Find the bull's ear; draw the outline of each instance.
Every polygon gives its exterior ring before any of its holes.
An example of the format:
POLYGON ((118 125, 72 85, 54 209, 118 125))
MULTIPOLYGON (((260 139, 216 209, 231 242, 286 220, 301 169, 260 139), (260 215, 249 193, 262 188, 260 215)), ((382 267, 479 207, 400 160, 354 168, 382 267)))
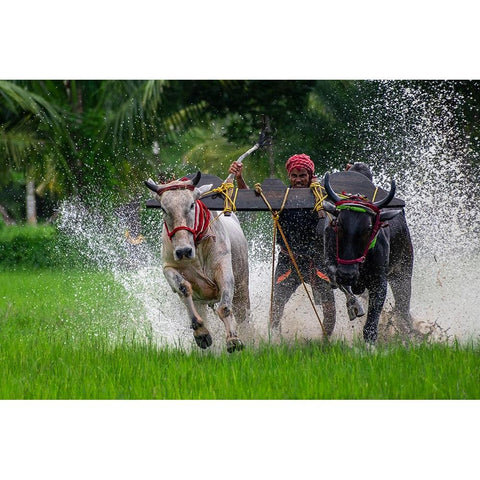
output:
POLYGON ((388 208, 380 211, 380 220, 382 221, 389 220, 393 218, 402 212, 402 209, 392 209, 388 208))
POLYGON ((324 210, 331 214, 336 216, 338 215, 338 211, 333 203, 329 202, 331 201, 324 200, 323 202, 323 206, 324 210))
POLYGON ((195 191, 197 198, 204 194, 205 193, 211 190, 213 186, 213 184, 206 184, 208 185, 203 185, 196 188, 195 191))

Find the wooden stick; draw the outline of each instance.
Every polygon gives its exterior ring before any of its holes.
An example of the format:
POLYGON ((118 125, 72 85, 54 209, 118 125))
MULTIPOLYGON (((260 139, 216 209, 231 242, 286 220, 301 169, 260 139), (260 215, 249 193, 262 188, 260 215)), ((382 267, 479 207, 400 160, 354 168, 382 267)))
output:
MULTIPOLYGON (((257 143, 247 151, 240 156, 236 161, 238 163, 242 164, 244 159, 259 148, 260 148, 260 145, 261 144, 257 143)), ((234 174, 230 173, 224 183, 229 183, 233 182, 234 178, 234 174)))

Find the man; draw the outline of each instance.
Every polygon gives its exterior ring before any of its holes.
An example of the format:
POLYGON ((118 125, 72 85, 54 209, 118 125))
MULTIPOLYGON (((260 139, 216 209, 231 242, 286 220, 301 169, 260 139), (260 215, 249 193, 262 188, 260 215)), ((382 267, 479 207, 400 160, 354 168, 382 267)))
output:
MULTIPOLYGON (((323 277, 325 270, 323 244, 323 235, 324 221, 323 212, 316 212, 305 209, 291 209, 281 212, 279 221, 290 248, 294 255, 304 281, 311 286, 315 304, 322 303, 325 331, 330 337, 335 324, 335 311, 334 294, 328 282, 323 277)), ((282 237, 279 233, 276 242, 281 247, 275 272, 274 298, 272 309, 273 323, 271 327, 280 334, 281 328, 280 321, 286 304, 301 282, 282 237)), ((308 188, 315 178, 314 173, 315 165, 307 154, 295 154, 286 161, 286 167, 291 188, 308 188)), ((235 175, 238 188, 249 188, 242 177, 243 165, 233 161, 228 172, 235 175)))
POLYGON ((355 162, 354 164, 348 163, 347 164, 345 170, 347 171, 356 172, 361 174, 365 176, 372 182, 373 182, 373 177, 372 173, 370 169, 365 163, 361 162, 355 162))

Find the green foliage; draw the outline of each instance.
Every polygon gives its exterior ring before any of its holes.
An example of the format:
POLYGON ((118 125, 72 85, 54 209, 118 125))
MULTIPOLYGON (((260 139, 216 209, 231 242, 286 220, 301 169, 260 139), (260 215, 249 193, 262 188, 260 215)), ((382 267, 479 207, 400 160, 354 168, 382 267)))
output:
POLYGON ((12 226, 1 230, 0 236, 0 254, 1 264, 3 268, 13 268, 20 266, 31 268, 48 265, 50 246, 55 240, 55 233, 54 229, 47 227, 31 227, 27 226, 23 227, 12 226))
POLYGON ((54 268, 68 268, 81 265, 88 266, 90 262, 79 255, 78 251, 72 250, 67 239, 53 226, 47 225, 29 226, 31 225, 19 226, 4 226, 0 228, 0 270, 19 270, 54 268))
MULTIPOLYGON (((249 183, 261 181, 272 173, 285 181, 284 163, 294 153, 308 153, 315 162, 318 173, 334 168, 343 168, 346 162, 364 160, 368 136, 364 123, 365 111, 383 94, 376 81, 317 80, 143 80, 28 80, 22 81, 0 81, 0 170, 3 186, 8 183, 13 170, 35 181, 39 198, 49 194, 53 201, 59 201, 72 194, 87 198, 109 193, 124 201, 137 193, 144 178, 172 172, 177 176, 198 168, 222 177, 226 175, 228 164, 256 142, 261 128, 265 124, 271 129, 274 141, 270 151, 256 152, 254 171, 246 167, 245 174, 249 183)), ((463 97, 463 105, 452 104, 451 108, 468 136, 466 140, 472 153, 471 163, 478 168, 480 101, 477 81, 409 81, 416 88, 434 92, 440 85, 463 97)), ((24 208, 11 207, 17 221, 24 219, 24 208)), ((384 135, 393 135, 387 121, 384 135)), ((407 81, 397 81, 398 85, 407 85, 407 81)), ((22 203, 23 199, 16 198, 13 203, 22 203)))

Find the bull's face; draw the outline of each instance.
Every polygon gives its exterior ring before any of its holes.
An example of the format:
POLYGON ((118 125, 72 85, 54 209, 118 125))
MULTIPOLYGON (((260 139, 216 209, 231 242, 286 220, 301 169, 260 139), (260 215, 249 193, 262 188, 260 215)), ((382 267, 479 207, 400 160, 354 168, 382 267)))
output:
POLYGON ((170 240, 175 261, 191 260, 195 258, 195 243, 198 233, 198 222, 199 216, 197 202, 202 193, 211 189, 212 185, 205 185, 199 188, 195 187, 200 179, 200 173, 199 171, 193 180, 184 180, 176 181, 163 185, 157 185, 151 180, 145 182, 146 186, 156 193, 159 202, 164 215, 164 230, 166 235, 170 240))
POLYGON ((350 286, 354 285, 357 281, 359 276, 359 265, 364 262, 362 260, 364 253, 369 249, 375 219, 372 215, 358 211, 346 210, 337 211, 338 213, 333 226, 335 233, 335 246, 337 259, 336 279, 339 284, 350 286))
POLYGON ((364 263, 370 250, 375 248, 377 238, 384 221, 393 217, 402 211, 390 209, 382 210, 380 209, 389 203, 394 196, 396 184, 392 181, 390 192, 385 199, 375 203, 365 200, 358 196, 353 196, 342 200, 332 189, 329 182, 329 175, 326 173, 324 182, 325 188, 330 197, 334 200, 335 204, 325 201, 323 203, 325 209, 335 217, 329 226, 325 241, 325 246, 330 265, 329 273, 333 278, 334 282, 346 286, 353 286, 358 282, 360 274, 360 265, 364 263))
POLYGON ((195 258, 195 244, 194 239, 195 217, 195 202, 198 197, 194 191, 184 190, 167 191, 160 196, 160 204, 163 212, 167 235, 169 231, 174 257, 177 261, 185 259, 186 260, 195 258), (188 228, 177 228, 183 226, 188 228))

